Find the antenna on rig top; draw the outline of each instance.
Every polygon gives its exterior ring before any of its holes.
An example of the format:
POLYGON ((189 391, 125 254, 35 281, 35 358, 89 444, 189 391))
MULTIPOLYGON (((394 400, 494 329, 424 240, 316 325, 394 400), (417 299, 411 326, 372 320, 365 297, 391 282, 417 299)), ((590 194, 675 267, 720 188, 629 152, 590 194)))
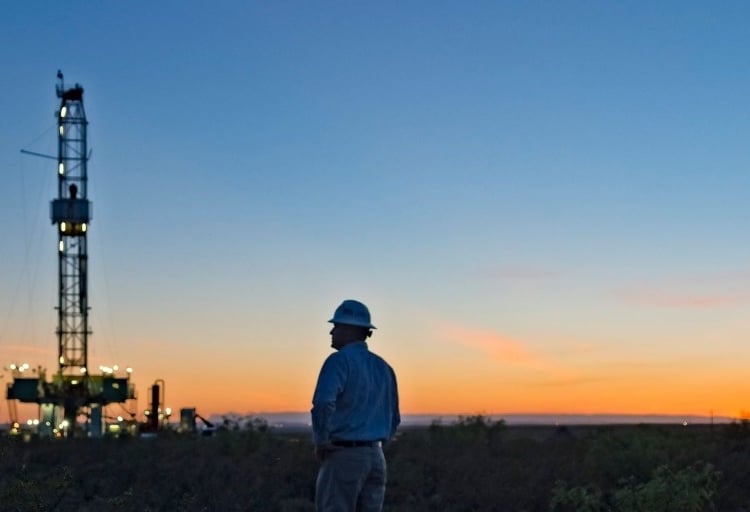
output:
POLYGON ((64 89, 64 76, 61 70, 57 70, 57 77, 59 81, 59 83, 56 87, 56 92, 58 97, 61 97, 64 89))

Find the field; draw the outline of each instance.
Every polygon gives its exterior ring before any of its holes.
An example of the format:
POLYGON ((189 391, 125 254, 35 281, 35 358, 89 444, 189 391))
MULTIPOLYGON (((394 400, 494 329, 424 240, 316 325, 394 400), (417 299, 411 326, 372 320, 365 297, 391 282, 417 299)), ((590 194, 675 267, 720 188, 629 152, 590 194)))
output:
MULTIPOLYGON (((386 450, 390 467, 385 511, 616 511, 710 511, 737 512, 750 510, 750 424, 745 422, 711 426, 651 425, 567 427, 512 427, 474 415, 452 423, 404 430, 386 450)), ((0 506, 7 511, 82 511, 105 510, 130 511, 312 511, 316 466, 307 434, 281 434, 257 422, 244 429, 223 428, 212 437, 180 436, 170 431, 155 439, 33 440, 26 442, 16 437, 0 437, 0 506)))

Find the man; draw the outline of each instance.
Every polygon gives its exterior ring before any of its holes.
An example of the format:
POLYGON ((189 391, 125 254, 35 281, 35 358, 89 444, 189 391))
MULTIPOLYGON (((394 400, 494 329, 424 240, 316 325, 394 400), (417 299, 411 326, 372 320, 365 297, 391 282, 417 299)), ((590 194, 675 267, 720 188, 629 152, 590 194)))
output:
POLYGON ((314 394, 311 413, 316 457, 321 464, 316 485, 316 508, 318 512, 373 512, 382 510, 386 483, 386 466, 382 446, 393 437, 400 422, 397 386, 394 371, 383 359, 368 350, 366 339, 370 337, 375 326, 371 324, 370 312, 363 303, 353 300, 345 300, 337 309, 329 322, 333 324, 331 346, 337 351, 329 356, 322 366, 314 394))

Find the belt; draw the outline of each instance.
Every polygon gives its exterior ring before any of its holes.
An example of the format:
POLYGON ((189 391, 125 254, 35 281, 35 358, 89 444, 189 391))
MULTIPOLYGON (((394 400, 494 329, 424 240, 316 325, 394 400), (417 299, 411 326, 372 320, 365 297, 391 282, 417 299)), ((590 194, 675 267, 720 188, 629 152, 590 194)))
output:
POLYGON ((381 446, 381 441, 371 441, 349 440, 335 440, 331 442, 332 445, 342 447, 372 447, 381 446))

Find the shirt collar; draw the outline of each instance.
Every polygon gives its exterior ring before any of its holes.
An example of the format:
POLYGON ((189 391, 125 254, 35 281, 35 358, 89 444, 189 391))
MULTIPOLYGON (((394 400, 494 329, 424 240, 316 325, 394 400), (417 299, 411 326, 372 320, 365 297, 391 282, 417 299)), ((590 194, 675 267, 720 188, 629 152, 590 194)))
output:
POLYGON ((354 341, 346 344, 341 350, 350 349, 363 349, 367 350, 368 348, 367 342, 363 340, 361 341, 354 341))

